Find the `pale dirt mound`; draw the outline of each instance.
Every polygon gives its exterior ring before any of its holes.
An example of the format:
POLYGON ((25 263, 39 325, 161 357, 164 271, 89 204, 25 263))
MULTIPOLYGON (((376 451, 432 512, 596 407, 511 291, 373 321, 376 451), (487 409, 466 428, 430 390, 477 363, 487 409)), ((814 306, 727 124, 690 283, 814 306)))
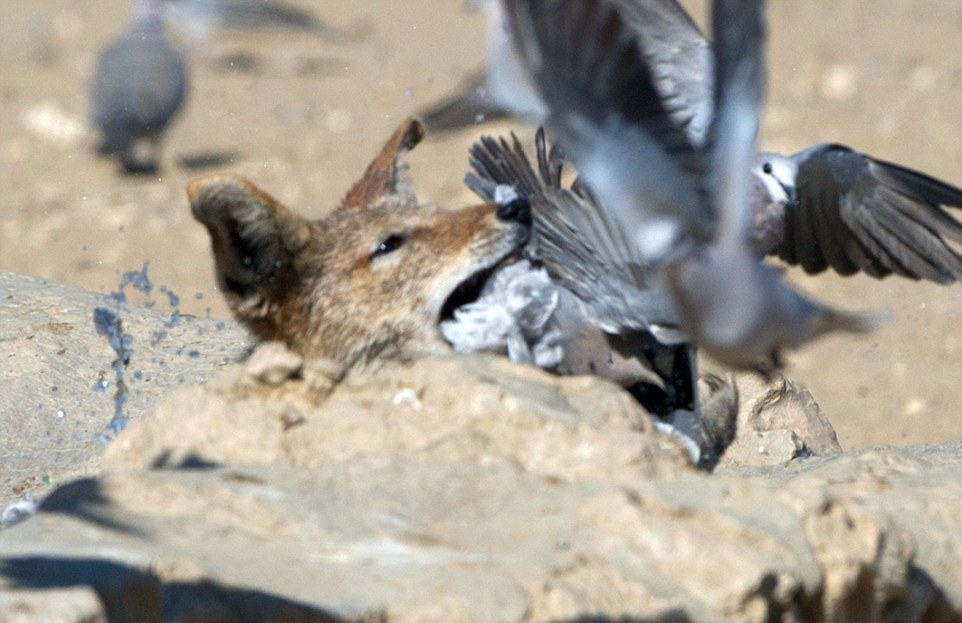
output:
POLYGON ((47 497, 39 515, 0 532, 0 618, 9 613, 37 617, 59 613, 64 621, 530 621, 951 621, 962 617, 962 524, 962 447, 958 445, 832 453, 833 432, 804 394, 779 382, 754 395, 743 389, 746 410, 740 420, 765 425, 766 408, 797 424, 799 431, 743 429, 741 460, 759 459, 712 475, 692 470, 680 445, 653 431, 650 422, 625 392, 596 378, 555 377, 493 357, 456 357, 386 365, 373 376, 349 375, 323 362, 307 362, 267 344, 245 366, 233 365, 207 384, 173 394, 152 416, 139 419, 109 447, 103 475, 70 483, 47 497), (787 453, 772 467, 771 452, 787 453), (820 446, 824 456, 804 459, 820 446))

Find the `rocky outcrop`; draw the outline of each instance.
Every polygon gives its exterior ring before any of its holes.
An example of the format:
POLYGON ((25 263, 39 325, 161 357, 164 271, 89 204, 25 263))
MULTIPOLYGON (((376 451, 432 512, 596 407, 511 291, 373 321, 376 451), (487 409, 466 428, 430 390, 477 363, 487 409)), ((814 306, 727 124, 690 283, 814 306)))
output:
MULTIPOLYGON (((37 498, 73 476, 96 473, 105 446, 126 420, 138 420, 151 409, 157 398, 177 388, 204 380, 227 362, 239 358, 251 343, 246 334, 233 323, 181 316, 175 310, 148 309, 125 304, 122 287, 113 297, 98 295, 56 282, 0 271, 0 373, 3 387, 0 393, 0 509, 21 496, 37 498)), ((145 271, 132 274, 126 283, 144 289, 151 288, 145 271)))
POLYGON ((183 390, 164 400, 151 417, 138 418, 108 447, 102 475, 66 484, 44 500, 40 514, 0 532, 0 616, 54 608, 44 595, 66 600, 77 616, 62 620, 189 621, 954 621, 962 614, 962 447, 874 448, 838 455, 832 431, 807 395, 781 380, 754 393, 741 384, 742 421, 759 427, 740 436, 738 460, 726 458, 715 475, 695 471, 677 443, 653 431, 648 418, 622 390, 595 378, 557 378, 492 357, 455 357, 386 365, 376 373, 347 375, 325 362, 304 362, 271 345, 256 352, 248 364, 229 366, 204 385, 183 390), (765 419, 772 409, 783 409, 776 422, 765 419))

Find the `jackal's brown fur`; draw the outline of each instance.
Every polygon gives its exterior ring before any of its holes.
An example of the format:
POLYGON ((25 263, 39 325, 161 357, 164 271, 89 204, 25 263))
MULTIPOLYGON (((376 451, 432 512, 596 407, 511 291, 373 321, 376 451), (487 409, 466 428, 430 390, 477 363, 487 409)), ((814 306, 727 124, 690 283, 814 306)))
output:
POLYGON ((217 174, 192 181, 187 188, 194 216, 207 227, 211 237, 219 283, 235 316, 261 340, 281 340, 301 355, 325 357, 352 368, 382 357, 403 358, 448 350, 437 327, 447 298, 474 275, 493 267, 517 251, 527 238, 529 226, 523 219, 499 217, 496 204, 483 204, 453 212, 419 206, 408 177, 406 155, 424 136, 420 123, 410 120, 401 125, 338 207, 323 219, 311 221, 299 216, 244 178, 217 174))

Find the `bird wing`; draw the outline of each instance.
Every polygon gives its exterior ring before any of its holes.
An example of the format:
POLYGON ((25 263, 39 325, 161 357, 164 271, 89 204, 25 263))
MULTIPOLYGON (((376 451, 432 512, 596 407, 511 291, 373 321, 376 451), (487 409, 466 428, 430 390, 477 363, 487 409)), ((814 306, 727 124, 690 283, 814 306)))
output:
MULTIPOLYGON (((612 218, 634 233, 657 219, 672 221, 689 236, 704 237, 711 228, 714 217, 696 190, 706 169, 703 151, 695 147, 683 128, 676 124, 669 107, 676 101, 664 99, 658 88, 654 70, 646 60, 643 43, 631 21, 638 17, 624 0, 600 0, 596 2, 558 2, 551 0, 503 0, 503 10, 519 59, 549 111, 546 123, 612 218)), ((650 246, 655 247, 669 236, 653 235, 650 246)))
MULTIPOLYGON (((703 145, 712 116, 713 60, 710 44, 686 11, 674 0, 617 0, 617 4, 626 26, 632 30, 641 54, 650 68, 654 86, 665 109, 674 124, 683 131, 694 146, 703 145)), ((494 10, 492 17, 496 38, 489 42, 489 58, 492 69, 491 76, 472 73, 464 80, 453 96, 431 106, 420 115, 427 128, 433 131, 445 131, 462 128, 514 112, 520 114, 530 111, 519 102, 523 97, 515 80, 500 85, 499 78, 511 75, 507 66, 513 62, 503 55, 500 43, 503 37, 502 14, 494 10), (497 86, 489 93, 489 79, 497 86)))
POLYGON ((260 29, 279 28, 310 33, 322 39, 336 43, 349 42, 357 38, 358 34, 317 18, 311 10, 299 7, 295 4, 270 0, 167 0, 168 5, 175 9, 184 19, 209 22, 211 26, 244 29, 260 29))
POLYGON ((476 71, 465 77, 454 94, 423 109, 418 115, 428 133, 442 132, 456 130, 506 116, 508 112, 499 104, 489 92, 486 71, 476 71))
POLYGON ((845 276, 861 271, 879 279, 893 273, 904 277, 948 283, 962 280, 962 257, 949 243, 962 243, 962 224, 942 207, 962 208, 962 190, 921 173, 896 164, 878 160, 839 144, 822 144, 791 156, 798 166, 797 183, 798 205, 785 210, 784 239, 772 252, 790 264, 798 264, 811 274, 831 268, 845 276))
POLYGON ((556 146, 548 149, 543 130, 539 130, 536 139, 537 171, 532 165, 518 139, 513 134, 511 140, 484 137, 472 146, 470 162, 473 171, 466 176, 466 184, 486 201, 495 200, 498 186, 511 186, 517 195, 528 200, 532 209, 534 225, 530 253, 545 266, 553 277, 581 301, 587 314, 605 330, 612 333, 646 329, 653 324, 668 327, 675 326, 674 315, 665 296, 651 285, 653 267, 647 264, 621 227, 604 213, 583 183, 577 179, 569 189, 562 186, 563 155, 556 146))
POLYGON ((712 6, 712 17, 715 52, 715 90, 714 97, 715 115, 709 128, 708 145, 710 160, 709 182, 710 192, 718 219, 714 242, 734 248, 748 244, 753 211, 750 202, 751 166, 755 153, 765 82, 765 68, 763 48, 765 39, 764 0, 716 0, 712 6))
POLYGON ((714 113, 713 100, 713 55, 710 45, 690 16, 675 0, 627 0, 619 3, 626 23, 634 31, 641 53, 650 69, 654 83, 666 112, 675 124, 684 130, 692 145, 701 146, 704 142, 714 113))

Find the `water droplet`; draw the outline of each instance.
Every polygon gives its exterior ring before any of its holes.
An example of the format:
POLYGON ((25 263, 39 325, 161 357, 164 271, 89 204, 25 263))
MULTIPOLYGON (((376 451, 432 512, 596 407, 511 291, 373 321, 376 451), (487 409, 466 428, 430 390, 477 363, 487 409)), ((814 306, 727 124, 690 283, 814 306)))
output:
POLYGON ((170 320, 166 322, 164 326, 168 328, 172 328, 180 324, 181 318, 179 311, 175 311, 171 315, 170 320))
POLYGON ((179 306, 180 299, 174 292, 164 286, 162 286, 160 291, 167 295, 169 304, 173 309, 179 306))
POLYGON ((59 409, 56 413, 56 415, 57 419, 62 421, 65 417, 66 413, 63 409, 59 409))
POLYGON ((153 332, 150 343, 153 346, 155 346, 165 339, 167 336, 167 332, 163 330, 159 330, 153 332))

